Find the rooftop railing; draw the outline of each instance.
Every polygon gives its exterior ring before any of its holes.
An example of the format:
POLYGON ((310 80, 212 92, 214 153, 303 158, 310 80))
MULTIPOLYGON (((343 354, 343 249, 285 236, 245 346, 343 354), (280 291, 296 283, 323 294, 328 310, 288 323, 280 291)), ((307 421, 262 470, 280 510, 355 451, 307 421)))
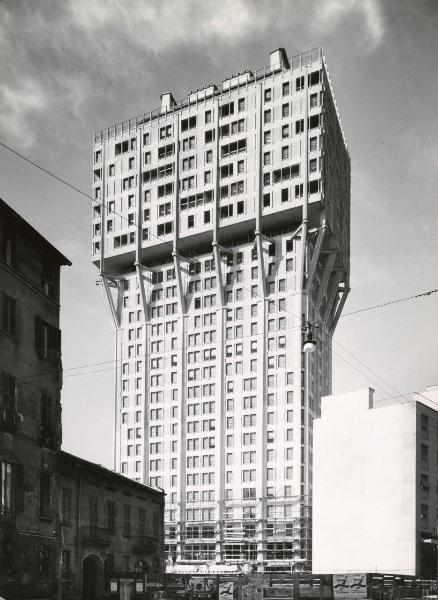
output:
POLYGON ((164 116, 181 111, 191 105, 203 102, 207 99, 216 96, 225 96, 229 94, 238 87, 246 87, 257 81, 261 80, 283 71, 295 70, 323 60, 323 52, 320 47, 299 54, 288 59, 289 63, 289 69, 280 63, 258 69, 253 72, 248 70, 249 76, 244 82, 238 83, 239 75, 233 76, 226 79, 228 83, 227 89, 218 89, 212 94, 202 96, 202 91, 201 89, 194 99, 190 101, 188 96, 176 102, 170 107, 164 109, 158 108, 151 111, 101 130, 94 134, 94 143, 99 143, 105 140, 120 136, 126 133, 132 133, 145 124, 164 116), (229 81, 236 77, 236 85, 231 85, 229 81))

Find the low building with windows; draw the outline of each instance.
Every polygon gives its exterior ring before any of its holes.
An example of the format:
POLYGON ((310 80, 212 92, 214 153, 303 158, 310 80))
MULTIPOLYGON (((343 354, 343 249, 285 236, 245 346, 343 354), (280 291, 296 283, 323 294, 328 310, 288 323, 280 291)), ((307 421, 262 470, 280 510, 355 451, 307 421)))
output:
POLYGON ((93 597, 92 590, 97 589, 103 594, 119 593, 116 597, 129 598, 142 591, 145 582, 160 582, 164 568, 164 540, 163 536, 164 496, 160 490, 151 488, 131 480, 110 470, 62 451, 58 457, 58 468, 60 492, 61 571, 61 596, 64 600, 93 597))
POLYGON ((100 597, 111 588, 125 587, 123 598, 133 597, 132 589, 147 577, 157 580, 163 567, 163 519, 164 495, 160 490, 149 488, 110 471, 61 451, 62 430, 60 397, 62 384, 61 337, 59 326, 59 296, 60 266, 72 264, 8 205, 0 199, 0 534, 0 597, 19 599, 100 597))
POLYGON ((367 389, 323 398, 321 418, 314 421, 313 572, 321 574, 374 573, 413 576, 429 579, 436 578, 438 540, 437 536, 438 446, 438 386, 433 386, 409 399, 403 398, 392 399, 390 403, 374 402, 372 389, 367 389))

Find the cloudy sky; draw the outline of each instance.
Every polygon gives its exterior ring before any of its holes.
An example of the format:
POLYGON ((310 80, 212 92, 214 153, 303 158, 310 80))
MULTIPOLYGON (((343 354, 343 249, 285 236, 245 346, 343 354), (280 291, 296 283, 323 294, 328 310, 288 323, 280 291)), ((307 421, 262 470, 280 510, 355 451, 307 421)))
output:
MULTIPOLYGON (((219 82, 230 74, 267 65, 270 50, 284 46, 290 56, 323 45, 352 160, 352 290, 344 312, 438 288, 438 232, 437 199, 438 2, 431 0, 39 0, 0 0, 0 140, 88 193, 91 187, 92 132, 157 107, 161 91, 171 91, 179 99, 206 82, 219 82)), ((27 219, 74 262, 72 268, 64 268, 62 286, 63 357, 65 372, 63 395, 64 449, 110 466, 112 458, 111 420, 113 343, 111 325, 96 283, 97 273, 90 263, 90 207, 87 200, 0 147, 0 196, 27 219)), ((423 389, 438 382, 438 294, 340 319, 335 339, 334 392, 371 385, 381 397, 423 389)))

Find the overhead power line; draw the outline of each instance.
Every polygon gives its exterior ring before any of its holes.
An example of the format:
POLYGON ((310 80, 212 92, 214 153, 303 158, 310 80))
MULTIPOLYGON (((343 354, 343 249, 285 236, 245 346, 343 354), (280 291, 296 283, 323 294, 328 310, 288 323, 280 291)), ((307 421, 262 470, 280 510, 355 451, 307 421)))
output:
MULTIPOLYGON (((0 145, 15 155, 71 189, 86 198, 98 204, 104 208, 104 204, 98 200, 71 183, 40 165, 34 161, 4 143, 0 141, 0 145)), ((363 312, 419 297, 429 295, 438 292, 438 288, 412 296, 395 300, 343 314, 341 317, 355 314, 363 312)), ((341 347, 371 373, 396 391, 395 388, 386 382, 385 379, 379 376, 362 361, 344 347, 338 344, 341 347)), ((339 354, 334 353, 348 364, 364 377, 367 377, 347 360, 339 354)), ((155 238, 160 240, 163 244, 173 248, 172 244, 162 240, 155 235, 151 233, 155 238)), ((115 214, 127 221, 127 217, 113 210, 111 214, 115 214)), ((79 373, 67 375, 67 377, 77 376, 85 374, 90 374, 94 371, 85 373, 79 373)), ((93 365, 88 365, 73 367, 72 370, 100 364, 96 363, 93 365)), ((111 370, 115 367, 110 367, 110 369, 103 369, 93 372, 101 372, 107 370, 111 370)), ((296 318, 300 318, 290 311, 286 311, 296 318)), ((188 261, 195 262, 193 259, 187 258, 188 261)), ((22 378, 27 379, 34 378, 34 376, 22 378)), ((137 229, 141 230, 140 226, 136 225, 137 229)), ((47 372, 40 375, 47 376, 47 372)), ((333 341, 332 335, 328 337, 333 341)), ((375 386, 381 389, 379 385, 375 386)), ((36 374, 37 378, 40 374, 36 374)))
MULTIPOLYGON (((77 193, 101 206, 101 208, 105 209, 104 203, 93 197, 53 172, 43 167, 24 155, 4 143, 0 141, 0 145, 20 158, 46 174, 61 183, 65 185, 77 193)), ((167 246, 173 251, 173 245, 169 242, 163 240, 158 236, 149 231, 149 235, 157 239, 167 246)), ((127 222, 129 218, 113 209, 110 213, 120 217, 127 222)), ((189 257, 184 257, 188 262, 195 263, 196 261, 189 257)), ((141 227, 137 224, 134 225, 140 233, 142 231, 141 227)))
MULTIPOLYGON (((373 306, 368 307, 346 314, 354 314, 371 310, 403 301, 430 295, 437 292, 438 290, 432 290, 430 291, 419 294, 373 306)), ((85 363, 70 367, 63 368, 64 377, 69 377, 72 375, 67 375, 67 372, 98 366, 107 365, 118 363, 124 360, 120 358, 120 359, 101 362, 85 363)), ((330 336, 332 341, 365 367, 372 373, 383 381, 388 385, 391 385, 371 369, 344 346, 330 336)), ((46 371, 39 372, 20 378, 21 383, 27 380, 34 380, 40 377, 45 377, 50 375, 53 373, 53 369, 49 369, 46 371)), ((169 355, 181 349, 179 346, 170 350, 164 351, 160 354, 165 355, 169 355)), ((289 327, 285 329, 288 331, 300 329, 300 327, 289 327)), ((255 336, 245 336, 240 340, 251 339, 255 336)), ((262 335, 259 332, 256 336, 262 335)), ((87 372, 83 374, 89 374, 87 372)))
POLYGON ((341 314, 340 318, 380 308, 394 304, 409 300, 426 296, 429 296, 433 294, 438 293, 438 289, 434 289, 425 292, 406 297, 401 298, 383 303, 377 305, 373 305, 368 307, 345 313, 341 314))

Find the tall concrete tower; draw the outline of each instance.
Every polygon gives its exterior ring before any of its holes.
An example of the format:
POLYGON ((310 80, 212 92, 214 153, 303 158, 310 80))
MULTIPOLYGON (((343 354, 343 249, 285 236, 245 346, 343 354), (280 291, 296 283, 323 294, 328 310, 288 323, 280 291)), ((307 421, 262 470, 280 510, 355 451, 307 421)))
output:
POLYGON ((115 467, 129 477, 166 489, 166 544, 170 570, 189 570, 193 564, 207 563, 211 573, 245 562, 254 570, 284 571, 309 569, 311 557, 312 435, 314 417, 320 414, 320 397, 331 393, 331 338, 349 290, 350 160, 340 125, 322 50, 317 49, 289 59, 282 48, 271 53, 270 66, 254 72, 246 71, 225 79, 220 86, 209 84, 176 103, 170 93, 161 94, 161 108, 95 134, 94 147, 93 260, 99 271, 115 330, 115 467), (303 353, 303 331, 309 321, 317 343, 314 353, 303 353))

